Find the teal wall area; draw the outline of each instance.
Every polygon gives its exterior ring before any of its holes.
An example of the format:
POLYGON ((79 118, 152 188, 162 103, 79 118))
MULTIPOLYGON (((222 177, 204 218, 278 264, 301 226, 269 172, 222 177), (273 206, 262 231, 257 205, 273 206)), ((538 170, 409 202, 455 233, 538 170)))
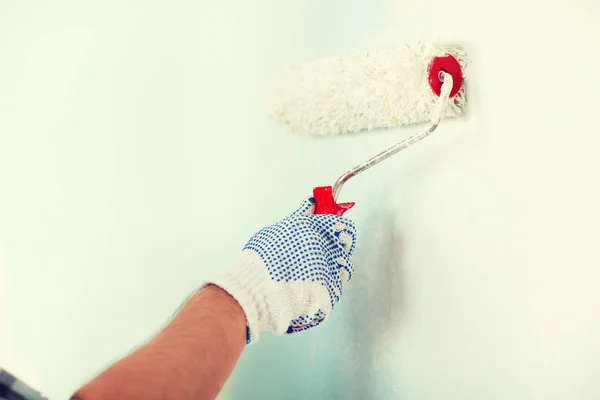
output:
MULTIPOLYGON (((3 366, 53 398, 64 398, 86 379, 154 334, 164 324, 186 296, 219 269, 228 267, 253 232, 289 214, 316 185, 330 184, 357 159, 346 157, 354 145, 340 147, 341 140, 314 141, 289 135, 268 120, 263 101, 268 80, 281 68, 303 59, 363 45, 365 35, 376 31, 384 18, 383 5, 347 4, 341 13, 342 2, 294 4, 229 2, 65 2, 21 2, 0 4, 0 223, 2 341, 0 345, 3 366)), ((292 384, 307 395, 306 378, 324 388, 341 379, 331 367, 333 353, 324 350, 308 357, 307 348, 315 337, 325 338, 337 331, 333 327, 290 341, 265 335, 262 342, 248 351, 222 397, 252 389, 259 398, 292 384), (275 370, 284 386, 255 385, 255 378, 267 379, 275 370), (312 365, 318 373, 298 380, 298 367, 312 365), (282 351, 294 369, 279 369, 282 351)))

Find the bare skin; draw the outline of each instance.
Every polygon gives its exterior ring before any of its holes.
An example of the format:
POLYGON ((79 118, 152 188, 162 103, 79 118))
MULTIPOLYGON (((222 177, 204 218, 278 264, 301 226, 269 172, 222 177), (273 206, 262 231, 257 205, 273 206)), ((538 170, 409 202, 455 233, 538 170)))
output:
POLYGON ((245 346, 246 340, 246 322, 244 313, 238 303, 219 287, 210 285, 195 295, 185 304, 177 315, 157 336, 134 352, 114 364, 76 392, 73 399, 84 400, 201 400, 214 399, 231 373, 245 346))

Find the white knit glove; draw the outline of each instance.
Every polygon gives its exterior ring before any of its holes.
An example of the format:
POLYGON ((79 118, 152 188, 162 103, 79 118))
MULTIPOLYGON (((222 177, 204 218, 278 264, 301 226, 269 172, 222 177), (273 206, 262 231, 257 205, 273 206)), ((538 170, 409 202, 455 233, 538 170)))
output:
POLYGON ((281 221, 263 229, 253 236, 243 249, 241 256, 233 266, 207 283, 219 286, 235 298, 245 312, 248 330, 247 343, 257 342, 261 331, 271 331, 277 334, 294 334, 316 326, 325 321, 341 297, 343 284, 352 277, 353 269, 350 258, 355 246, 355 227, 352 221, 342 217, 331 215, 314 215, 314 198, 309 198, 303 202, 299 209, 281 221))

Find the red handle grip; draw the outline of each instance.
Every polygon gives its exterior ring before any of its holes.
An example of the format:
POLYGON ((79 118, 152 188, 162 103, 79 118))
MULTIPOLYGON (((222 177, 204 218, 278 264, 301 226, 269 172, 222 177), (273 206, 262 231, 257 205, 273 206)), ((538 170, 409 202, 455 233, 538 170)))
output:
POLYGON ((348 210, 356 204, 354 202, 342 203, 336 203, 333 197, 332 190, 332 186, 325 186, 323 187, 317 187, 313 189, 313 195, 315 202, 315 209, 314 214, 328 214, 341 216, 348 210))

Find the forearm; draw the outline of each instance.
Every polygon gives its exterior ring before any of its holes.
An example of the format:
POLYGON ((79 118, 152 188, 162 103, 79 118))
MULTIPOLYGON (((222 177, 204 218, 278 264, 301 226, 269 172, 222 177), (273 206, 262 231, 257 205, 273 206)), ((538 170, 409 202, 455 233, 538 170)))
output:
POLYGON ((214 399, 232 371, 244 348, 246 339, 246 325, 244 313, 236 301, 220 288, 211 285, 192 297, 165 329, 148 343, 136 351, 113 365, 77 392, 75 398, 82 400, 110 400, 114 399, 127 400, 195 400, 214 399))

